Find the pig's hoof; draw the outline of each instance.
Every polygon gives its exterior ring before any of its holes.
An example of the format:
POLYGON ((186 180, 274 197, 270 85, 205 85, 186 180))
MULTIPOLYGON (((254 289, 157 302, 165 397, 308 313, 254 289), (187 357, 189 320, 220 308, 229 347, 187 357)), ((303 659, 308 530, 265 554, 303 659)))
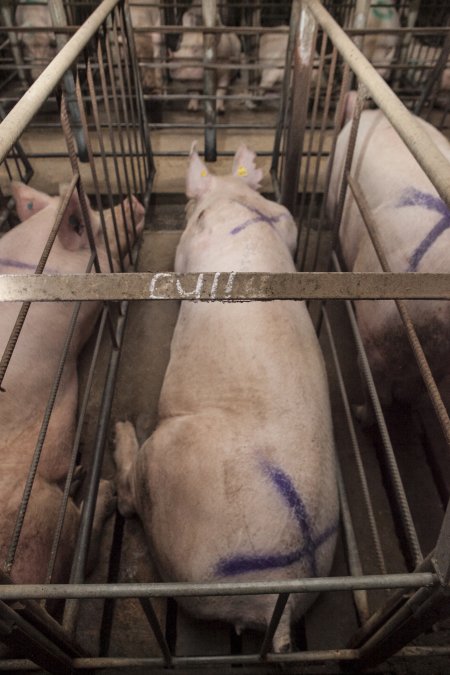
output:
POLYGON ((285 636, 279 636, 279 639, 275 634, 273 641, 273 651, 276 653, 287 653, 291 652, 291 643, 289 637, 285 636))
POLYGON ((198 103, 197 101, 190 101, 188 105, 187 110, 191 112, 198 112, 199 108, 198 103))
POLYGON ((86 472, 82 465, 76 465, 73 475, 69 493, 71 497, 75 497, 77 494, 85 477, 86 472))
POLYGON ((97 503, 97 507, 99 510, 99 517, 101 520, 105 520, 114 513, 117 507, 117 496, 115 484, 112 480, 100 479, 99 485, 97 503))

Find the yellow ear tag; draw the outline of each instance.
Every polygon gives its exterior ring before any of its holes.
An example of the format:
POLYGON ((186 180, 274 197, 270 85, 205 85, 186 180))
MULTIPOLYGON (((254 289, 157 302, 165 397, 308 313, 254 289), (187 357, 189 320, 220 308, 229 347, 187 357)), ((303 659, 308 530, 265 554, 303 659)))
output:
POLYGON ((237 171, 237 175, 241 177, 249 175, 247 169, 243 166, 239 166, 237 171))
POLYGON ((204 177, 208 176, 207 175, 207 171, 208 170, 204 169, 201 172, 201 176, 204 177))

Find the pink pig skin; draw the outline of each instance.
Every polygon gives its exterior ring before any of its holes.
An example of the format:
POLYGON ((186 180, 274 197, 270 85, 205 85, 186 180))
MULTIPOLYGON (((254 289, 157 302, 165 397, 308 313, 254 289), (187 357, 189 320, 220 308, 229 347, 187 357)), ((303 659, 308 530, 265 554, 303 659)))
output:
MULTIPOLYGON (((116 426, 116 459, 119 508, 124 515, 138 514, 143 522, 151 550, 163 579, 189 582, 282 580, 329 574, 339 524, 332 427, 325 370, 321 352, 305 303, 275 301, 240 303, 182 303, 171 346, 171 356, 160 397, 158 428, 139 449, 132 423, 119 421, 116 426)), ((297 228, 285 207, 263 198, 256 191, 263 172, 254 167, 254 154, 242 145, 236 153, 232 176, 218 177, 210 174, 196 152, 192 152, 187 178, 188 220, 177 250, 175 268, 179 273, 224 271, 292 272, 297 228)), ((266 628, 276 601, 275 595, 184 599, 182 604, 195 615, 208 620, 221 619, 233 623, 238 632, 247 627, 266 628)), ((276 652, 290 649, 290 620, 306 611, 313 599, 311 594, 292 595, 273 641, 276 652)))
MULTIPOLYGON (((0 491, 2 503, 2 517, 0 527, 0 556, 5 559, 29 467, 43 419, 45 407, 58 365, 73 308, 73 303, 32 303, 4 379, 0 410, 0 459, 2 467, 0 474, 0 491)), ((45 439, 29 506, 11 574, 13 581, 19 583, 40 583, 45 580, 52 539, 62 495, 62 489, 68 468, 75 430, 78 391, 77 374, 77 357, 92 331, 99 313, 100 303, 88 302, 82 305, 45 439)), ((38 261, 55 220, 60 200, 37 191, 21 183, 12 183, 12 192, 21 223, 4 235, 0 242, 0 269, 2 274, 31 274, 38 261)), ((86 232, 80 225, 82 221, 78 199, 73 195, 43 273, 84 273, 90 256, 86 232)), ((70 498, 53 581, 67 580, 79 518, 79 509, 70 498)), ((5 303, 1 305, 0 350, 2 355, 20 307, 19 303, 5 303)), ((113 491, 109 482, 101 481, 94 540, 106 515, 111 509, 113 491)), ((105 248, 101 240, 99 215, 90 211, 102 270, 108 271, 105 248)), ((133 208, 138 234, 143 226, 143 208, 134 197, 132 207, 127 199, 125 204, 126 226, 130 227, 130 209, 133 208)), ((124 247, 124 224, 120 207, 116 207, 117 217, 124 247)), ((107 213, 106 218, 109 235, 112 229, 111 214, 107 213)), ((113 250, 117 265, 117 246, 113 250)))
MULTIPOLYGON (((381 110, 364 110, 361 116, 352 168, 352 172, 366 195, 391 270, 395 272, 448 272, 450 268, 449 251, 450 241, 450 212, 429 180, 381 110)), ((356 306, 357 320, 382 402, 389 406, 393 398, 414 402, 423 390, 419 372, 394 301, 357 301, 356 306)), ((448 364, 450 325, 450 303, 446 301, 413 300, 406 303, 433 372, 438 382, 449 374, 448 364)), ((381 268, 358 208, 350 194, 346 200, 340 230, 340 243, 347 270, 357 272, 379 272, 381 268)), ((327 201, 327 209, 330 220, 334 218, 351 126, 349 122, 339 134, 327 201)), ((446 158, 450 161, 450 145, 441 133, 421 118, 415 119, 446 158)), ((371 421, 369 408, 360 411, 364 420, 371 421)), ((349 115, 356 100, 352 93, 349 111, 349 115)))

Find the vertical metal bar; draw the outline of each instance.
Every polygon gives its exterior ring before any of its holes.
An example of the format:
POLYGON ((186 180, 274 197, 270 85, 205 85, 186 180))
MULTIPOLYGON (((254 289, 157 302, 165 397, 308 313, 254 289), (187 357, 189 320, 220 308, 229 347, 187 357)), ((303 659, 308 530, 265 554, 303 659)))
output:
POLYGON ((426 102, 430 97, 432 91, 442 74, 447 65, 447 61, 450 53, 450 33, 447 33, 438 59, 432 70, 427 72, 427 78, 422 91, 421 95, 414 108, 414 112, 416 115, 420 115, 426 102))
MULTIPOLYGON (((352 444, 354 456, 356 463, 364 501, 367 512, 369 526, 375 550, 377 562, 379 569, 382 574, 386 574, 386 568, 379 534, 376 520, 370 496, 370 493, 355 429, 349 401, 347 395, 334 339, 327 313, 325 306, 322 306, 322 312, 324 316, 324 321, 338 381, 340 392, 352 444)), ((354 574, 360 574, 356 570, 354 574)))
MULTIPOLYGON (((371 371, 367 356, 360 334, 352 306, 350 301, 346 301, 346 307, 357 348, 359 362, 362 371, 376 419, 381 438, 389 474, 392 484, 397 508, 400 515, 408 548, 408 554, 415 565, 420 564, 423 557, 406 496, 389 434, 371 371)), ((336 254, 332 253, 332 260, 335 270, 340 273, 341 269, 336 254)))
MULTIPOLYGON (((76 97, 74 76, 71 70, 67 70, 63 76, 63 80, 67 104, 74 136, 77 145, 79 158, 81 162, 87 162, 88 158, 85 140, 81 124, 80 113, 76 97)), ((48 6, 53 26, 58 27, 67 27, 67 19, 64 6, 62 0, 48 0, 48 6)), ((56 33, 55 36, 58 51, 62 49, 66 44, 68 40, 67 36, 61 33, 56 33)))
MULTIPOLYGON (((217 74, 216 70, 209 65, 216 60, 216 51, 217 39, 215 33, 209 33, 205 31, 203 34, 204 48, 204 91, 205 97, 204 101, 205 131, 205 160, 208 162, 216 161, 217 157, 216 108, 216 102, 217 74)), ((210 28, 216 26, 217 8, 217 4, 216 0, 202 0, 202 9, 204 25, 210 28)))
POLYGON ((307 106, 305 102, 309 96, 309 88, 313 62, 314 50, 314 44, 313 37, 315 33, 316 23, 314 18, 307 7, 301 1, 301 8, 299 26, 294 53, 294 66, 291 119, 286 138, 286 152, 281 194, 281 203, 295 216, 297 209, 297 202, 300 165, 302 156, 307 117, 307 106))
POLYGON ((58 520, 55 530, 47 572, 46 583, 51 583, 62 531, 73 478, 74 475, 84 422, 90 394, 93 382, 94 370, 98 357, 107 317, 108 312, 108 308, 104 306, 97 334, 96 341, 82 402, 78 416, 78 420, 71 455, 71 459, 65 483, 65 485, 58 516, 58 520))
POLYGON ((290 88, 292 76, 292 61, 298 27, 300 19, 300 11, 301 9, 300 0, 295 0, 292 4, 288 41, 285 63, 284 73, 279 110, 278 114, 272 155, 272 159, 270 171, 277 201, 281 201, 280 181, 279 162, 281 150, 281 144, 283 132, 287 128, 286 121, 286 115, 289 108, 290 92, 290 88))
MULTIPOLYGON (((395 302, 406 329, 408 339, 413 350, 420 371, 447 443, 450 448, 450 419, 434 379, 416 332, 407 307, 406 300, 396 299, 395 302)), ((384 272, 392 272, 377 232, 376 223, 371 213, 370 208, 364 194, 359 185, 352 177, 348 175, 348 182, 358 207, 362 215, 381 266, 384 272)))
MULTIPOLYGON (((87 492, 83 505, 75 553, 71 572, 70 583, 80 583, 84 581, 87 558, 94 517, 97 496, 104 454, 116 378, 119 364, 128 308, 128 302, 121 303, 122 310, 117 319, 116 341, 119 347, 112 350, 110 357, 100 410, 99 419, 87 492)), ((71 636, 75 633, 80 600, 72 599, 66 603, 63 622, 63 626, 71 636)))
POLYGON ((171 667, 172 663, 172 656, 167 642, 165 638, 157 616, 149 598, 145 597, 140 597, 139 601, 149 623, 163 655, 166 667, 171 667))
POLYGON ((281 593, 278 597, 276 603, 270 622, 265 633, 260 651, 260 658, 263 659, 271 648, 272 640, 278 626, 289 597, 289 593, 281 593))
MULTIPOLYGON (((26 89, 27 83, 24 69, 23 68, 23 61, 21 52, 18 41, 17 34, 15 31, 8 32, 7 34, 10 42, 12 56, 17 67, 17 73, 22 86, 26 89)), ((11 16, 11 7, 2 7, 0 10, 4 25, 10 28, 13 24, 11 16)))

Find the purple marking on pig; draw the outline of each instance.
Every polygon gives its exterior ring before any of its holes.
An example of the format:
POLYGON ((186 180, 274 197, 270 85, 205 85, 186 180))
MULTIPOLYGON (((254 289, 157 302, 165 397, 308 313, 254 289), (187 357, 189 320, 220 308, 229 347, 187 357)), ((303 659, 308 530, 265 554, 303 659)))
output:
POLYGON ((300 495, 287 474, 281 469, 267 461, 262 461, 261 466, 263 471, 270 479, 277 491, 291 511, 298 525, 303 538, 303 546, 290 552, 282 554, 272 553, 258 555, 252 554, 244 554, 221 559, 215 569, 216 574, 222 576, 231 576, 244 573, 284 567, 304 559, 308 562, 311 576, 318 576, 316 556, 317 549, 336 533, 338 527, 338 523, 333 524, 318 535, 314 536, 314 529, 305 505, 300 495))
POLYGON ((251 212, 256 214, 256 217, 249 219, 240 225, 237 226, 230 231, 230 234, 234 235, 240 232, 250 225, 259 222, 264 222, 270 225, 274 229, 276 230, 275 225, 282 218, 286 215, 283 213, 278 216, 269 217, 258 209, 254 207, 249 206, 240 202, 236 202, 238 203, 246 208, 251 212))
POLYGON ((422 241, 412 254, 407 271, 413 272, 417 271, 418 266, 423 257, 429 249, 443 232, 450 227, 450 210, 441 199, 428 193, 424 193, 414 188, 409 188, 403 194, 397 205, 398 207, 411 206, 419 206, 438 213, 443 216, 422 241))
MULTIPOLYGON (((19 269, 23 269, 30 270, 35 272, 37 265, 11 259, 4 258, 0 258, 0 266, 9 267, 13 267, 19 269)), ((46 267, 46 272, 52 274, 59 274, 56 270, 47 269, 46 267)))

